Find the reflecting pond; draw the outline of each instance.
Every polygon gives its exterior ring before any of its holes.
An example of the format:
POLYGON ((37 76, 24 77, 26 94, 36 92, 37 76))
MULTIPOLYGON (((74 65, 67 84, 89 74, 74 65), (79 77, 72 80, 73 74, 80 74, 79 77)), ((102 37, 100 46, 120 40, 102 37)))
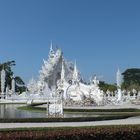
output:
MULTIPOLYGON (((47 117, 47 113, 44 111, 45 112, 32 111, 22 110, 18 109, 18 107, 25 106, 25 104, 0 104, 0 118, 43 118, 47 117)), ((64 116, 65 118, 70 117, 89 117, 93 116, 91 117, 96 117, 100 115, 95 115, 88 113, 89 114, 83 113, 64 113, 64 116)))

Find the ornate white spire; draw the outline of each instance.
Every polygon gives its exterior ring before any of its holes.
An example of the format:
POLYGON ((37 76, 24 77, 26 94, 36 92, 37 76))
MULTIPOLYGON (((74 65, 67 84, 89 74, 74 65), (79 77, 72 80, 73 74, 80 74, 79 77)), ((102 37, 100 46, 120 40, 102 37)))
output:
POLYGON ((122 81, 122 77, 119 67, 118 70, 116 74, 116 77, 117 87, 119 87, 120 89, 122 81))
POLYGON ((78 72, 77 68, 76 61, 75 62, 73 74, 73 82, 77 82, 78 80, 78 72))
POLYGON ((61 81, 64 81, 65 79, 65 74, 64 63, 62 59, 62 63, 61 74, 61 81))
POLYGON ((53 48, 53 44, 52 41, 51 41, 49 54, 49 57, 53 57, 55 52, 54 52, 53 48))
POLYGON ((122 80, 122 76, 120 71, 118 67, 118 70, 116 74, 116 78, 117 86, 117 92, 118 96, 117 100, 119 103, 122 99, 122 93, 121 88, 122 80))

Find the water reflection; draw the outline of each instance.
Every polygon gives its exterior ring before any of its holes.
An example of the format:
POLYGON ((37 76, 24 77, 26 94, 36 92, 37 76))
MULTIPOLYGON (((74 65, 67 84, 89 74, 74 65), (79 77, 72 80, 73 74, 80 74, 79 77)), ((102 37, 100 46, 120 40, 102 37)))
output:
MULTIPOLYGON (((17 104, 0 104, 0 118, 43 118, 47 117, 46 112, 37 112, 33 111, 35 112, 30 111, 22 110, 17 109, 18 107, 23 106, 25 105, 17 104)), ((66 113, 65 112, 64 117, 86 117, 93 116, 95 117, 99 115, 86 114, 82 113, 84 114, 79 113, 81 114, 77 113, 79 114, 75 113, 69 114, 70 113, 66 113)))
POLYGON ((0 106, 0 118, 35 118, 46 117, 46 113, 39 113, 27 111, 17 109, 17 107, 23 106, 24 105, 10 104, 3 104, 1 105, 0 106))

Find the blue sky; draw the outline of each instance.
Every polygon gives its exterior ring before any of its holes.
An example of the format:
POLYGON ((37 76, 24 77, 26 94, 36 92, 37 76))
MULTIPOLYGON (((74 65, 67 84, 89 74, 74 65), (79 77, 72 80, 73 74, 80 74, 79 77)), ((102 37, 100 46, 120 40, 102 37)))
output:
POLYGON ((140 68, 140 0, 0 0, 0 63, 10 60, 16 60, 16 66, 12 69, 15 71, 15 75, 19 75, 27 82, 32 76, 37 77, 39 69, 41 68, 43 58, 46 59, 48 55, 50 41, 53 40, 53 43, 63 50, 65 58, 72 61, 77 60, 78 67, 82 74, 86 79, 90 77, 90 75, 97 74, 103 80, 109 82, 115 82, 115 76, 118 66, 122 72, 128 68, 135 67, 140 68))

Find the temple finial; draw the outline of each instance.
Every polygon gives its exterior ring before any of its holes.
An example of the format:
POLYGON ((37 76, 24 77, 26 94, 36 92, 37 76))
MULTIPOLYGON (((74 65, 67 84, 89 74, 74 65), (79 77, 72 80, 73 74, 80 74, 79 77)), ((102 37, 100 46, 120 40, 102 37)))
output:
POLYGON ((53 57, 54 55, 53 44, 51 40, 50 46, 49 57, 53 57))
POLYGON ((50 52, 54 51, 53 50, 53 44, 51 39, 50 48, 50 52))

